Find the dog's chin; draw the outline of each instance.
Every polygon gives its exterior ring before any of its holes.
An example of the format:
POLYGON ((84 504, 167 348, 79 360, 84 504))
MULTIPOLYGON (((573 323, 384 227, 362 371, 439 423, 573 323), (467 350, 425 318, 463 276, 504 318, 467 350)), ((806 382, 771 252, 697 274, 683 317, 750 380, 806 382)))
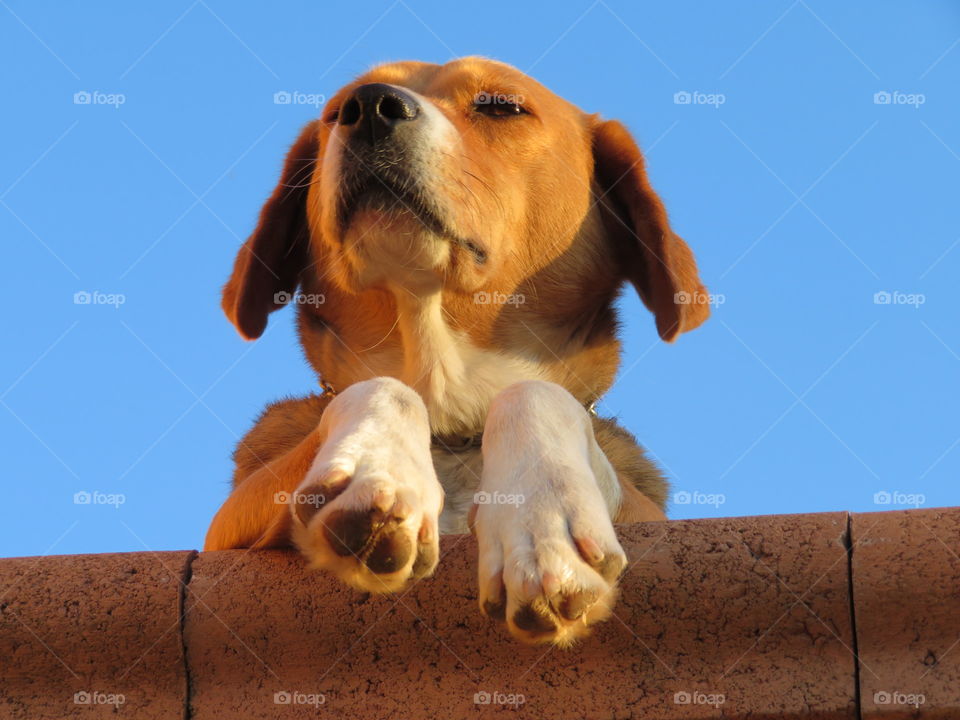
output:
POLYGON ((450 244, 443 234, 428 226, 408 210, 365 208, 354 212, 343 234, 343 249, 361 287, 394 285, 418 292, 427 292, 441 285, 445 267, 449 262, 450 244))
POLYGON ((488 253, 473 242, 461 240, 440 218, 432 215, 425 216, 408 206, 397 209, 396 203, 384 205, 373 202, 366 202, 348 214, 348 221, 341 233, 341 249, 358 289, 374 287, 393 287, 420 295, 445 289, 460 292, 473 292, 481 286, 486 274, 488 253))

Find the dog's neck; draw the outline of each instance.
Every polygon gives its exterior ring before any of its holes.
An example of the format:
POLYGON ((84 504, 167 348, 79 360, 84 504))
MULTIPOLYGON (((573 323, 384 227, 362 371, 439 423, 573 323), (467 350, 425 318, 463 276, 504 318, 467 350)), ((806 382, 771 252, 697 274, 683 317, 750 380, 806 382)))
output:
POLYGON ((463 378, 466 369, 461 347, 465 341, 455 336, 444 315, 441 292, 435 292, 418 297, 402 289, 396 293, 398 317, 398 326, 402 339, 404 365, 401 379, 427 397, 443 397, 451 383, 455 384, 463 378))
POLYGON ((414 295, 403 288, 394 292, 397 301, 398 323, 403 348, 403 367, 398 378, 418 391, 423 398, 430 414, 431 428, 438 433, 468 433, 481 431, 490 401, 501 390, 511 383, 526 379, 542 378, 542 373, 535 363, 508 357, 496 351, 479 348, 463 333, 450 327, 440 291, 414 295))

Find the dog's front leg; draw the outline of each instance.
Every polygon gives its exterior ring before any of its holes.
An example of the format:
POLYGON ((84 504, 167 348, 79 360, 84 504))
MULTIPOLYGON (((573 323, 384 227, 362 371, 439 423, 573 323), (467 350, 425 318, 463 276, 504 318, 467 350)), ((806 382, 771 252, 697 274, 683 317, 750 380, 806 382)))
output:
POLYGON ((617 539, 611 519, 617 515, 623 496, 617 476, 595 439, 590 416, 571 394, 555 383, 527 381, 510 386, 493 399, 485 426, 482 449, 483 469, 472 525, 479 543, 479 598, 482 610, 491 617, 505 620, 512 634, 522 640, 567 645, 610 614, 616 595, 616 581, 626 565, 626 556, 617 539))
POLYGON ((350 385, 330 402, 320 421, 321 446, 309 470, 291 498, 292 539, 315 568, 327 570, 358 589, 377 593, 397 591, 412 577, 428 576, 435 569, 439 553, 438 519, 444 495, 435 473, 430 452, 430 432, 426 408, 416 391, 393 378, 378 378, 350 385))

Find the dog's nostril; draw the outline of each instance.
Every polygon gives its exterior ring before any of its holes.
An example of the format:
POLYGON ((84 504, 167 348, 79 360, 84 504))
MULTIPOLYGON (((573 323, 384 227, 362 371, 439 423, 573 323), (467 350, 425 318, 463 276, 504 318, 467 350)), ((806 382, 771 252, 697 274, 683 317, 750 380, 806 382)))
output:
POLYGON ((341 108, 339 116, 339 125, 351 127, 351 137, 357 140, 372 144, 386 139, 400 126, 419 117, 421 108, 415 96, 401 88, 382 83, 369 83, 357 87, 341 108))
POLYGON ((416 111, 405 103, 402 98, 395 95, 386 94, 381 100, 377 109, 379 115, 390 120, 405 120, 414 118, 416 115, 416 111))
POLYGON ((343 125, 351 125, 355 123, 359 120, 361 113, 361 108, 359 103, 356 98, 351 98, 343 105, 339 111, 338 118, 338 124, 343 125))

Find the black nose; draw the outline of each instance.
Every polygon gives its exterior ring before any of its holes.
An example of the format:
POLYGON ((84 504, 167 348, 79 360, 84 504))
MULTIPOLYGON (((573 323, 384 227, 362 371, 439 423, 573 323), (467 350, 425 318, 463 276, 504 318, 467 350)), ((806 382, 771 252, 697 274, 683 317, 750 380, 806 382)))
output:
POLYGON ((399 125, 416 119, 420 112, 420 105, 412 95, 397 87, 381 83, 371 83, 359 86, 341 108, 338 117, 338 124, 342 126, 354 126, 354 135, 370 142, 376 142, 390 135, 399 125))

